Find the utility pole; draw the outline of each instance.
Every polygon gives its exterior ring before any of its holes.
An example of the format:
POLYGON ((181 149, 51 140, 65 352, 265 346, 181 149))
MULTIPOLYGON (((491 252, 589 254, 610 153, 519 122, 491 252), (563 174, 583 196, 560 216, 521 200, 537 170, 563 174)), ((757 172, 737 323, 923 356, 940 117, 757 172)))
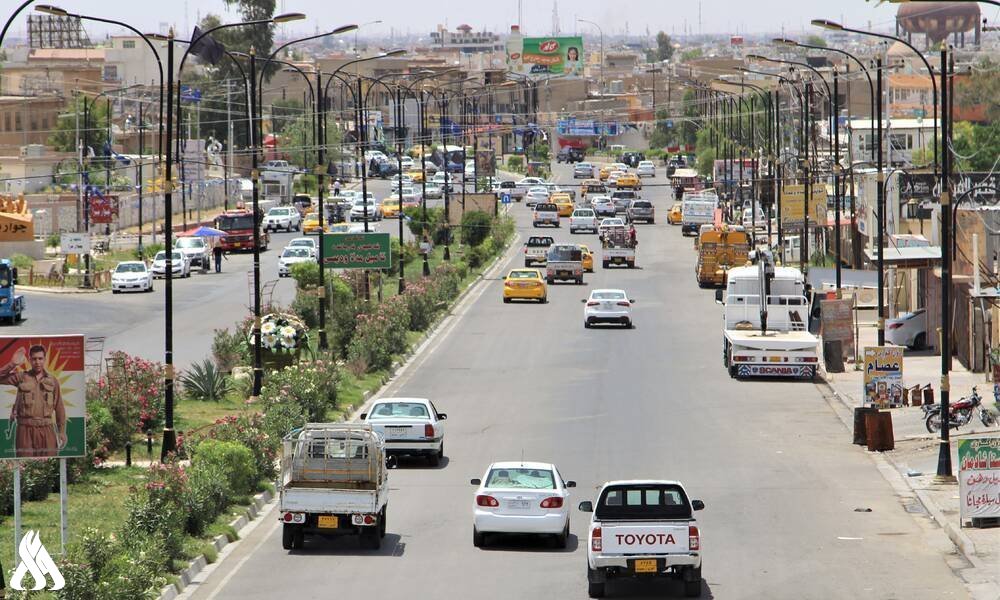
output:
POLYGON ((877 217, 877 268, 878 334, 878 346, 885 346, 885 341, 884 243, 885 215, 886 206, 884 185, 885 179, 883 168, 882 102, 883 86, 883 73, 881 56, 876 56, 876 78, 877 131, 876 135, 877 153, 877 217))
POLYGON ((811 106, 812 84, 808 81, 805 88, 804 125, 803 131, 805 154, 803 165, 804 192, 803 197, 803 224, 800 242, 800 270, 805 274, 808 267, 809 229, 809 212, 812 192, 809 149, 811 106))
MULTIPOLYGON (((942 113, 941 133, 945 151, 941 157, 941 191, 940 195, 941 215, 941 255, 942 259, 941 288, 941 322, 940 326, 941 354, 941 403, 941 429, 936 479, 940 482, 954 482, 954 476, 952 471, 949 424, 950 418, 951 318, 951 288, 952 284, 951 263, 951 230, 952 226, 951 187, 950 179, 951 175, 951 112, 949 108, 949 84, 948 49, 942 45, 941 52, 941 99, 942 113)), ((979 265, 973 265, 973 269, 978 269, 979 265)), ((950 69, 954 69, 952 61, 950 69)))

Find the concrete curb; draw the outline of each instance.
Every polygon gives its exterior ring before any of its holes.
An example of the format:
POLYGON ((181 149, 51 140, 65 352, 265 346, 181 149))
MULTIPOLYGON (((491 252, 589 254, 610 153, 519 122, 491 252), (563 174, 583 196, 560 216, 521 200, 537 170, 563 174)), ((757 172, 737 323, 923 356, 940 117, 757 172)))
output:
POLYGON ((21 291, 52 294, 96 294, 106 292, 110 290, 98 289, 70 288, 57 288, 21 285, 17 285, 17 289, 21 291))
MULTIPOLYGON (((204 555, 199 555, 189 562, 188 566, 178 574, 178 581, 162 588, 158 596, 159 600, 173 600, 183 593, 186 587, 190 585, 197 575, 208 566, 208 562, 204 555)), ((253 501, 238 517, 229 523, 239 537, 240 532, 259 516, 266 512, 264 508, 275 501, 275 496, 269 489, 254 496, 253 501)), ((218 535, 212 541, 212 546, 220 553, 225 546, 239 542, 241 538, 230 542, 226 535, 218 535)))

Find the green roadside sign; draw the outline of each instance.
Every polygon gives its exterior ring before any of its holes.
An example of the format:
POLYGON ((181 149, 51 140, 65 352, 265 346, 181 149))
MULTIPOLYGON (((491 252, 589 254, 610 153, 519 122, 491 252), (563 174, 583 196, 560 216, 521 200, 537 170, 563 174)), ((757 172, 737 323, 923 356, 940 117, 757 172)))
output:
POLYGON ((362 233, 358 234, 323 234, 323 268, 356 269, 387 269, 391 267, 390 233, 362 233))

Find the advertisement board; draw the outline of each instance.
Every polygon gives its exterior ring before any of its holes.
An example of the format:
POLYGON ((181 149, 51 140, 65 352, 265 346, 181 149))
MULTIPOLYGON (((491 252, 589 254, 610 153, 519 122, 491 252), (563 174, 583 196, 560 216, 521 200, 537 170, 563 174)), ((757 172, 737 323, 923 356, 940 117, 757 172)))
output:
POLYGON ((821 303, 821 334, 824 340, 839 340, 842 344, 842 358, 854 357, 854 331, 852 315, 852 299, 824 299, 821 303))
MULTIPOLYGON (((804 217, 804 202, 805 190, 803 184, 783 185, 781 192, 781 212, 782 226, 802 226, 804 217)), ((818 226, 826 225, 827 209, 827 195, 824 185, 813 184, 811 192, 812 198, 809 216, 810 224, 818 226)))
POLYGON ((111 224, 118 212, 117 203, 117 196, 103 196, 98 194, 94 194, 89 198, 90 216, 90 223, 95 224, 111 224))
POLYGON ((903 370, 903 348, 898 346, 864 347, 864 377, 863 402, 864 406, 883 408, 901 407, 904 389, 902 380, 903 370))
POLYGON ((511 38, 508 43, 507 62, 508 70, 517 74, 536 77, 547 77, 554 76, 577 77, 582 76, 584 61, 584 49, 582 37, 519 37, 511 38))
POLYGON ((496 175, 495 151, 491 149, 477 149, 475 157, 476 176, 481 177, 491 177, 496 175))
POLYGON ((337 234, 333 233, 323 236, 324 252, 323 266, 327 268, 358 269, 387 269, 391 267, 390 233, 337 234))
POLYGON ((85 436, 86 386, 84 367, 84 337, 80 335, 0 337, 0 459, 9 459, 35 457, 80 457, 86 454, 85 436))
POLYGON ((958 438, 958 445, 960 518, 964 519, 995 518, 1000 516, 1000 437, 988 437, 984 438, 958 438))

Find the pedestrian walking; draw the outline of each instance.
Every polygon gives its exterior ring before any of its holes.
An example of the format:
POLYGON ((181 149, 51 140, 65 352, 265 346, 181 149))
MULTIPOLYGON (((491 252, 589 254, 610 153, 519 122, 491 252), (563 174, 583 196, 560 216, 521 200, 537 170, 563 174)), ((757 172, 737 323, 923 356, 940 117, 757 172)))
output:
POLYGON ((631 246, 633 247, 637 246, 637 233, 634 224, 630 224, 629 233, 629 237, 631 246))
POLYGON ((341 194, 341 182, 339 178, 334 182, 334 196, 340 196, 341 194))
POLYGON ((221 273, 221 265, 223 257, 223 249, 221 244, 216 244, 213 249, 213 255, 215 263, 215 273, 221 273))

